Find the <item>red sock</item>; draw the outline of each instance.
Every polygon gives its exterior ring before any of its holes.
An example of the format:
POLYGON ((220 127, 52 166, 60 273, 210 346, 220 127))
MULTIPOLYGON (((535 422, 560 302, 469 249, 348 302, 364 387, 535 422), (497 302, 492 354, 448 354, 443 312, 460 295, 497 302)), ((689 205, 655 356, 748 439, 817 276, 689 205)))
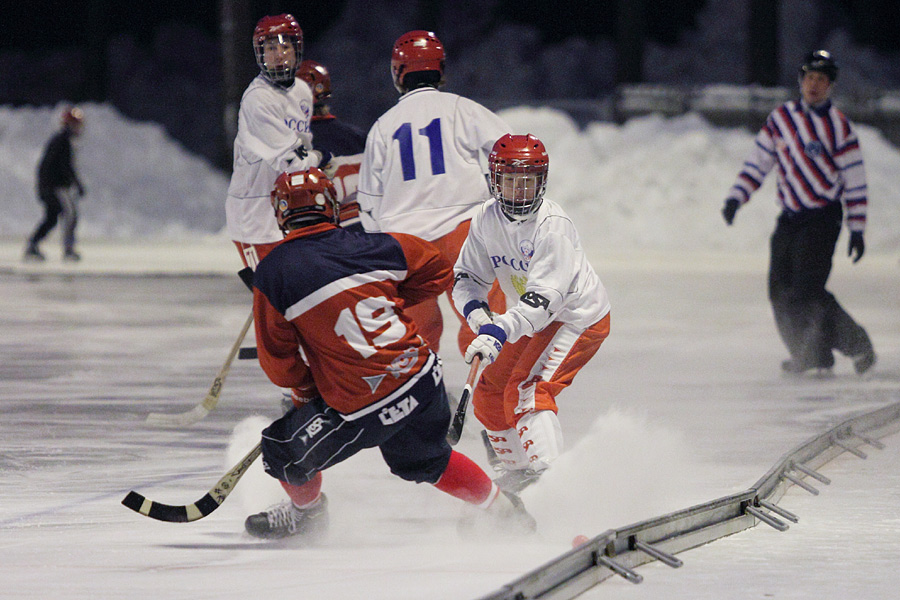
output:
POLYGON ((475 463, 467 457, 453 450, 446 470, 434 485, 437 489, 470 503, 485 507, 489 505, 497 495, 498 490, 486 473, 475 463))
POLYGON ((302 508, 311 504, 318 500, 320 493, 322 481, 322 477, 321 472, 317 472, 315 476, 309 481, 301 485, 295 485, 282 481, 280 483, 296 507, 302 508))

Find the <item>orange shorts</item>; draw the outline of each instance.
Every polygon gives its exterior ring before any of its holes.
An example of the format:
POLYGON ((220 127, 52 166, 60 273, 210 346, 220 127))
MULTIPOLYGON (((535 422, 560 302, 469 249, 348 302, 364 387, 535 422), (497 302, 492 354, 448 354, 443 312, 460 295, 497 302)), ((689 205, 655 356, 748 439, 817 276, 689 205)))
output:
POLYGON ((608 313, 603 319, 583 331, 556 321, 531 337, 524 337, 515 342, 504 345, 496 361, 483 370, 474 391, 472 402, 475 415, 487 430, 500 431, 515 427, 520 417, 529 412, 544 410, 558 411, 555 397, 571 384, 578 371, 594 356, 609 333, 610 317, 608 313))

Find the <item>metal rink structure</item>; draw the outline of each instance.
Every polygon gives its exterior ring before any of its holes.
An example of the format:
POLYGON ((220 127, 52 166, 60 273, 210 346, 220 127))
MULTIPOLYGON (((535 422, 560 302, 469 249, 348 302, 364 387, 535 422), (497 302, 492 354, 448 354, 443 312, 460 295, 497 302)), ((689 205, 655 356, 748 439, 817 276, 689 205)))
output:
POLYGON ((886 446, 878 439, 900 430, 900 402, 845 420, 824 433, 808 440, 786 454, 760 479, 749 489, 702 504, 599 534, 580 546, 533 570, 480 600, 566 600, 574 598, 611 577, 620 576, 633 584, 640 584, 644 578, 634 569, 655 560, 676 569, 684 563, 674 555, 753 527, 761 522, 779 531, 789 530, 789 522, 799 522, 798 516, 776 505, 789 487, 795 485, 814 495, 820 494, 818 488, 808 479, 827 486, 832 481, 817 470, 841 454, 849 453, 865 460, 868 455, 859 447, 866 446, 880 450, 886 446))

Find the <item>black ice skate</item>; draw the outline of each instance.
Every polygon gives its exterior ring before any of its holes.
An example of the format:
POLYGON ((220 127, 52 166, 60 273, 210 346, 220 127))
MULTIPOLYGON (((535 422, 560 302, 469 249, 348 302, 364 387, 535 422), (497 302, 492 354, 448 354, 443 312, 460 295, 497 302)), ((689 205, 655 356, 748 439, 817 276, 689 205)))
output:
POLYGON ((502 491, 514 494, 517 494, 533 483, 537 482, 542 472, 527 468, 518 470, 508 470, 498 471, 502 474, 493 481, 502 491))
POLYGON ((45 260, 45 256, 41 253, 37 246, 33 244, 29 244, 26 249, 23 257, 25 261, 30 262, 42 262, 45 260))
POLYGON ((873 350, 870 349, 869 351, 860 355, 853 357, 854 368, 857 374, 862 375, 866 373, 876 362, 877 358, 873 350))
POLYGON ((475 537, 516 537, 532 534, 536 531, 536 521, 526 510, 522 501, 517 495, 501 491, 490 507, 484 510, 476 510, 462 519, 458 524, 458 532, 460 536, 468 538, 475 537))
POLYGON ((781 365, 783 371, 790 374, 799 375, 809 371, 814 370, 813 376, 820 378, 829 378, 832 374, 832 369, 834 362, 833 356, 830 361, 826 360, 816 364, 805 363, 794 359, 784 360, 781 365))
POLYGON ((301 509, 296 507, 290 500, 271 507, 265 511, 249 516, 245 522, 245 529, 252 536, 264 539, 277 539, 295 536, 302 536, 312 541, 321 538, 327 530, 328 524, 327 499, 323 493, 317 502, 310 507, 301 509))

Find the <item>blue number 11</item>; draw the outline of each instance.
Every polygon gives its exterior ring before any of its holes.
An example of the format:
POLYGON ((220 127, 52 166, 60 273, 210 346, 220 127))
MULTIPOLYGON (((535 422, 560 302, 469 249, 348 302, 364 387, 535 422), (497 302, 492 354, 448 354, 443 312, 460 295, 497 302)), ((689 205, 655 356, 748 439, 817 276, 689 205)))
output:
MULTIPOLYGON (((412 124, 407 122, 400 126, 394 133, 392 137, 397 140, 399 144, 401 163, 404 181, 416 179, 416 171, 412 145, 412 124)), ((432 175, 437 175, 445 173, 444 161, 440 125, 440 118, 435 118, 425 127, 418 130, 418 134, 428 137, 432 175)))

